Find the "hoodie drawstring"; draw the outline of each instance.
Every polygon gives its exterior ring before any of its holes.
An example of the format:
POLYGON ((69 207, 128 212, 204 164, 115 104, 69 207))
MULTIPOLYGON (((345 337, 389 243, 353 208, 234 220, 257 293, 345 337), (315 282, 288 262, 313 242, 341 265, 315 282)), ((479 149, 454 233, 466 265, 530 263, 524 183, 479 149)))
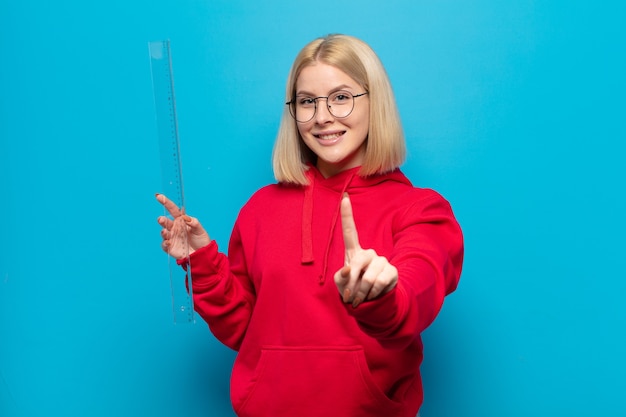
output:
POLYGON ((324 258, 322 274, 319 277, 319 284, 324 285, 326 277, 328 266, 328 261, 332 239, 334 235, 334 231, 337 223, 341 208, 341 202, 346 191, 355 175, 356 174, 351 174, 348 178, 342 189, 342 190, 339 194, 338 202, 336 207, 331 225, 329 236, 327 240, 327 244, 324 258))
POLYGON ((313 254, 312 229, 313 207, 313 191, 315 179, 313 175, 308 175, 309 179, 309 183, 304 190, 304 197, 302 215, 302 253, 301 264, 311 264, 314 260, 313 254))
MULTIPOLYGON (((304 195, 302 218, 302 264, 312 264, 314 260, 313 253, 312 227, 313 209, 313 191, 315 183, 314 175, 309 176, 310 184, 305 188, 304 195)), ((341 203, 343 196, 353 179, 356 173, 352 173, 346 180, 339 195, 336 208, 334 212, 330 227, 329 235, 327 240, 323 262, 322 271, 318 278, 320 285, 324 285, 328 268, 328 260, 333 236, 340 213, 341 203)))

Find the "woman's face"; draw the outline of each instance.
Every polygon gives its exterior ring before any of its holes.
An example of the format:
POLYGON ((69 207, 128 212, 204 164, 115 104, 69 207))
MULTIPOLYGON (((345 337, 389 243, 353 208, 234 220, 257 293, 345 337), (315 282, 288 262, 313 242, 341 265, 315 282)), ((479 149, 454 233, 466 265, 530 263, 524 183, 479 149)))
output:
MULTIPOLYGON (((328 178, 342 171, 362 165, 365 152, 365 143, 368 135, 369 125, 369 95, 354 98, 354 108, 348 116, 343 118, 338 118, 329 112, 326 99, 318 99, 315 115, 310 121, 303 123, 297 123, 299 132, 308 148, 317 155, 317 167, 324 177, 328 178)), ((347 91, 354 96, 364 93, 365 89, 345 73, 333 66, 318 62, 302 69, 296 83, 296 96, 317 97, 326 97, 338 91, 347 91)))

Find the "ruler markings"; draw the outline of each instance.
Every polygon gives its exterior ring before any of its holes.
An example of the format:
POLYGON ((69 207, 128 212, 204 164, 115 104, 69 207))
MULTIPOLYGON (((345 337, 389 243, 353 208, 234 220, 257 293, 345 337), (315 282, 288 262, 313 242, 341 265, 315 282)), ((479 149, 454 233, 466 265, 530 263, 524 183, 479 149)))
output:
MULTIPOLYGON (((161 165, 162 193, 175 203, 181 210, 185 209, 180 148, 176 110, 170 40, 149 42, 149 46, 152 80, 156 113, 161 165)), ((190 265, 187 273, 180 267, 172 257, 168 255, 168 262, 172 295, 172 304, 175 323, 195 323, 194 317, 190 265)))

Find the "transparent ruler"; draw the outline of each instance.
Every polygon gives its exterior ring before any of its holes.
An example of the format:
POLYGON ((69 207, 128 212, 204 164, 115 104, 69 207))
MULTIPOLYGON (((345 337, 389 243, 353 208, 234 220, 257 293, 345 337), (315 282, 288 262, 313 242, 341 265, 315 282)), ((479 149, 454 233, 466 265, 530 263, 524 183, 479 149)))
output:
MULTIPOLYGON (((185 207, 183 188, 182 171, 176 111, 170 44, 169 40, 149 42, 149 49, 155 106, 160 153, 162 184, 162 193, 175 203, 183 211, 185 207)), ((193 304, 190 266, 187 280, 187 274, 176 262, 174 258, 168 256, 169 271, 172 296, 174 320, 175 323, 195 323, 193 304)), ((189 253, 188 247, 185 252, 189 253)), ((171 218, 167 212, 167 216, 171 218)))

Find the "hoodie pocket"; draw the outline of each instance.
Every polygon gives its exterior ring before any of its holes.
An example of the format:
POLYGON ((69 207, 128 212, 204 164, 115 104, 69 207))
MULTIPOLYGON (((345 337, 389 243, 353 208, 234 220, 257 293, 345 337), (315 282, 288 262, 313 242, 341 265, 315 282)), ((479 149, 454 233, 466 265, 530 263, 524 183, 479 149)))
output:
POLYGON ((400 412, 401 404, 391 400, 378 386, 370 373, 363 350, 360 346, 323 347, 281 347, 267 346, 262 348, 260 359, 251 380, 247 380, 234 369, 232 384, 234 398, 243 398, 241 402, 233 405, 239 416, 296 416, 353 415, 357 416, 380 415, 392 416, 400 412), (240 392, 242 388, 247 394, 240 392))

